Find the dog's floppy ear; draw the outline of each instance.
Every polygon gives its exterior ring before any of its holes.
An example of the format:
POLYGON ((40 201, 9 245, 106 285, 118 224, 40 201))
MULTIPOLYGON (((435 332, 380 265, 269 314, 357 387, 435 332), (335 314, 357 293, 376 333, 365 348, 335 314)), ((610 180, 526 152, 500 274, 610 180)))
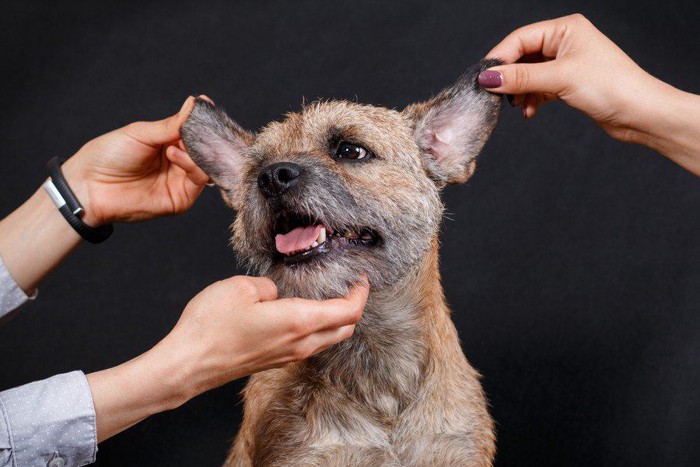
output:
POLYGON ((483 60, 470 68, 453 86, 447 88, 428 101, 410 105, 402 112, 412 123, 415 140, 423 154, 426 171, 438 185, 464 183, 472 174, 475 167, 475 160, 496 124, 500 103, 500 97, 483 90, 477 83, 478 74, 485 69, 500 64, 499 60, 483 60))
POLYGON ((235 191, 242 180, 247 148, 252 144, 255 138, 253 134, 245 130, 228 116, 224 110, 198 97, 188 118, 181 128, 180 132, 185 148, 195 163, 209 176, 211 181, 225 192, 235 191))

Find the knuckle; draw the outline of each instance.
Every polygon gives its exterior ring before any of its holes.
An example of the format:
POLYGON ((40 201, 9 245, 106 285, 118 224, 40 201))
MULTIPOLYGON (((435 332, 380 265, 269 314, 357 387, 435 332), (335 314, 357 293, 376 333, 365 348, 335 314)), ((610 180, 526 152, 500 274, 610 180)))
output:
POLYGON ((297 346, 292 355, 293 361, 298 362, 305 360, 312 355, 314 350, 310 344, 306 343, 302 343, 297 346))
POLYGON ((274 281, 271 279, 267 277, 260 277, 260 279, 264 286, 270 288, 273 292, 274 290, 275 296, 277 293, 277 287, 274 281))
POLYGON ((311 333, 311 327, 312 321, 311 314, 308 310, 301 309, 295 313, 293 313, 289 324, 290 329, 293 334, 297 336, 305 336, 311 333))
POLYGON ((569 18, 573 23, 584 24, 588 23, 589 21, 588 20, 583 14, 579 13, 575 13, 571 15, 570 14, 569 18))
POLYGON ((353 308, 351 318, 351 324, 357 324, 361 318, 364 310, 364 306, 357 306, 353 308))
POLYGON ((138 130, 143 127, 146 123, 145 121, 137 121, 130 123, 125 126, 124 129, 128 131, 134 131, 138 130))
POLYGON ((515 66, 515 85, 518 90, 522 91, 527 90, 529 84, 530 78, 528 68, 524 66, 515 66))
POLYGON ((253 297, 257 295, 255 286, 251 282, 247 277, 243 276, 236 276, 231 278, 229 284, 236 294, 244 296, 248 298, 253 297))
POLYGON ((347 326, 342 330, 341 335, 341 341, 349 338, 353 335, 355 330, 355 326, 353 325, 351 326, 347 326))
POLYGON ((181 215, 187 212, 189 208, 189 205, 185 202, 181 202, 174 205, 174 214, 177 215, 181 215))

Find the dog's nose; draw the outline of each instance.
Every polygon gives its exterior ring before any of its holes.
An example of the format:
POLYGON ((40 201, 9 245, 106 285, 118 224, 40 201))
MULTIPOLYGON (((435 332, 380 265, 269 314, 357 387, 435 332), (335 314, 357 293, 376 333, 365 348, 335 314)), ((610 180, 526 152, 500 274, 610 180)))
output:
POLYGON ((303 170, 299 165, 288 162, 281 162, 272 164, 264 168, 259 175, 257 180, 259 189, 267 197, 276 197, 280 196, 296 185, 303 170))

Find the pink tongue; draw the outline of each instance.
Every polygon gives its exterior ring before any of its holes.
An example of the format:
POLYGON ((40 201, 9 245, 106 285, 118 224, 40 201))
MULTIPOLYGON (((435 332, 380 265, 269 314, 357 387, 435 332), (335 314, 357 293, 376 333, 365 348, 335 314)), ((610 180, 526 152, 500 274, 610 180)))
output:
POLYGON ((278 234, 275 238, 276 247, 279 252, 283 254, 289 254, 304 250, 312 245, 319 235, 322 226, 310 226, 308 227, 298 227, 286 234, 278 234))

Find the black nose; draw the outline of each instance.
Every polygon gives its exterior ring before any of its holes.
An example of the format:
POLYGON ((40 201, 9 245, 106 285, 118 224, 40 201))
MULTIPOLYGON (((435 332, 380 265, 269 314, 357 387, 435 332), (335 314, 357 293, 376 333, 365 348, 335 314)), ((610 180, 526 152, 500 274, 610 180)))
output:
POLYGON ((267 197, 276 197, 280 196, 296 185, 303 170, 299 165, 288 162, 281 162, 269 165, 262 170, 257 179, 260 190, 267 197))

